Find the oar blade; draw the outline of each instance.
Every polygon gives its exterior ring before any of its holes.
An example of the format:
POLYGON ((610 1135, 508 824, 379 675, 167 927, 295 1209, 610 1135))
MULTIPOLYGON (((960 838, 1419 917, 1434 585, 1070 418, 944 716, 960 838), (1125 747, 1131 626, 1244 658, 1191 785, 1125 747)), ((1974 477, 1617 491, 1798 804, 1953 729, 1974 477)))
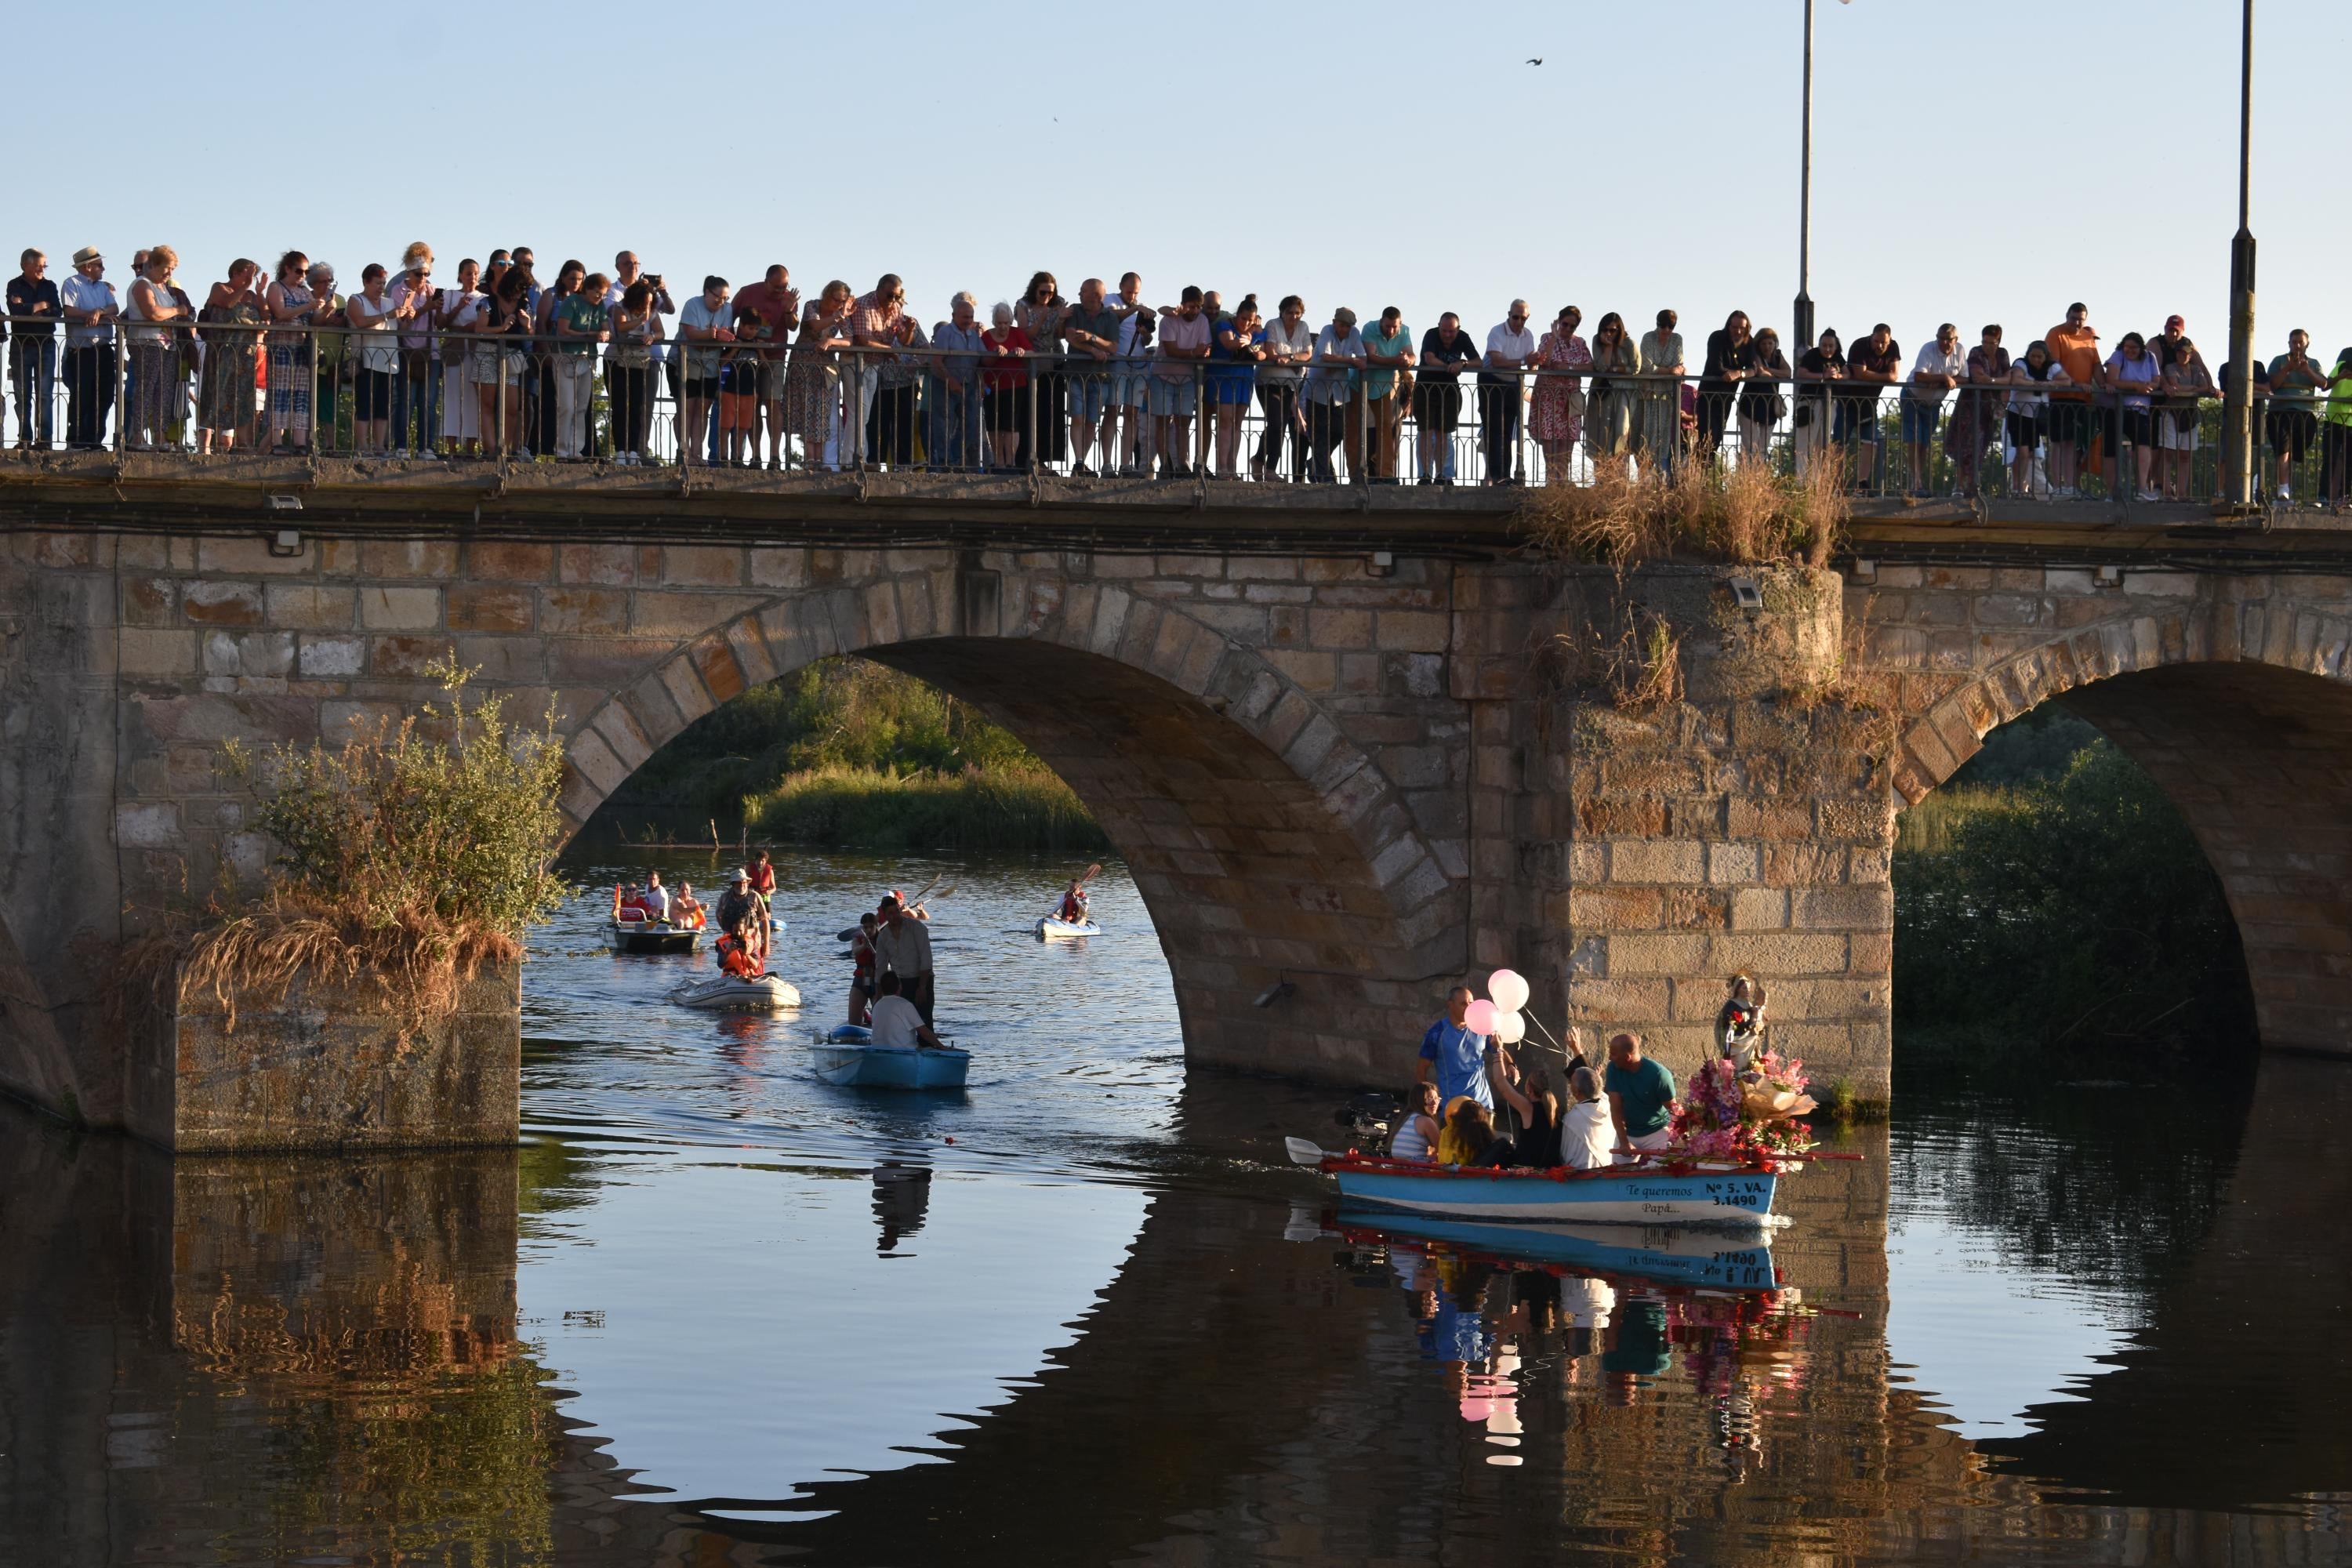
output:
POLYGON ((1285 1138, 1286 1150, 1292 1163, 1303 1166, 1318 1167, 1328 1156, 1326 1151, 1309 1140, 1293 1136, 1285 1138))

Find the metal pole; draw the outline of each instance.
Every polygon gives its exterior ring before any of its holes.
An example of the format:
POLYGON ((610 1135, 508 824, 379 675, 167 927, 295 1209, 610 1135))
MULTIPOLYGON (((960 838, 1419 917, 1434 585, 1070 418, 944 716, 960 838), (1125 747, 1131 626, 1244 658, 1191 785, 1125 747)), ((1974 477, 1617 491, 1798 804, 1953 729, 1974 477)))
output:
POLYGON ((1815 342, 1813 302, 1809 293, 1811 155, 1813 101, 1814 0, 1803 0, 1804 31, 1802 59, 1802 100, 1801 142, 1800 269, 1799 289, 1793 306, 1793 339, 1800 352, 1815 342))
POLYGON ((2255 448, 2252 421, 2252 374, 2256 246, 2250 226, 2252 59, 2253 38, 2253 0, 2243 0, 2242 40, 2240 221, 2231 247, 2230 359, 2232 372, 2224 406, 2222 500, 2230 506, 2243 508, 2254 505, 2260 489, 2255 472, 2255 448))

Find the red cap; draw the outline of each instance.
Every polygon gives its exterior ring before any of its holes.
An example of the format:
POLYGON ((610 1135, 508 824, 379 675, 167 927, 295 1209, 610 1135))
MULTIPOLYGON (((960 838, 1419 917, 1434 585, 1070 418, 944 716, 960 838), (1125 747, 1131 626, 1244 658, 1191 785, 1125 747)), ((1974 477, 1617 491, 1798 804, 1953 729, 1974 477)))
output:
POLYGON ((2185 319, 2177 313, 2167 318, 2165 324, 2165 328, 2167 331, 2185 329, 2185 319))

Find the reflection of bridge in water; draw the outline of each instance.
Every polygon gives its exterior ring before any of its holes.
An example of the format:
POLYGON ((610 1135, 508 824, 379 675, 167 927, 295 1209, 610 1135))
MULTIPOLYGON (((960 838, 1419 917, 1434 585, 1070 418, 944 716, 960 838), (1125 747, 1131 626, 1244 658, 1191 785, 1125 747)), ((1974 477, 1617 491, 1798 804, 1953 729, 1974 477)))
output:
MULTIPOLYGON (((2352 1111, 2352 1082, 2332 1063, 2266 1060, 2227 1206, 2187 1268, 2152 1300, 2139 1347, 2074 1401, 2040 1409, 2041 1431, 1987 1454, 1936 1425, 1932 1394, 1887 1375, 1885 1134, 1865 1135, 1871 1163, 1811 1172, 1790 1186, 1797 1223, 1775 1250, 1790 1283, 1824 1310, 1787 1343, 1677 1329, 1677 1364, 1637 1390, 1544 1336, 1522 1341, 1514 1449, 1464 1415, 1460 1385, 1415 1349, 1406 1297, 1385 1274, 1335 1266, 1343 1243, 1289 1241, 1280 1200, 1178 1186, 1156 1196, 1131 1254, 1072 1344, 967 1429, 908 1450, 946 1461, 810 1484, 793 1507, 825 1517, 764 1524, 700 1517, 632 1488, 628 1436, 568 1432, 520 1342, 514 1297, 519 1204, 511 1155, 173 1164, 121 1142, 11 1136, 0 1177, 0 1557, 73 1564, 349 1551, 391 1542, 425 1558, 467 1539, 506 1557, 638 1563, 766 1561, 781 1546, 829 1561, 914 1562, 955 1541, 967 1559, 1439 1561, 1472 1542, 1488 1561, 1555 1561, 1574 1543, 1650 1560, 1724 1562, 1785 1552, 1895 1561, 2063 1535, 2074 1562, 2309 1563, 2347 1547, 2299 1511, 2218 1511, 2342 1485, 2352 1454, 2331 1415, 2352 1387, 2352 1361, 2336 1329, 2352 1267, 2247 1278, 2282 1227, 2338 1225, 2352 1178, 2317 1147, 2352 1111), (1736 1464, 1721 1437, 1734 1417, 1760 1435, 1754 1458, 1736 1464)), ((1185 1109, 1203 1127, 1225 1122, 1230 1087, 1196 1079, 1185 1109)))

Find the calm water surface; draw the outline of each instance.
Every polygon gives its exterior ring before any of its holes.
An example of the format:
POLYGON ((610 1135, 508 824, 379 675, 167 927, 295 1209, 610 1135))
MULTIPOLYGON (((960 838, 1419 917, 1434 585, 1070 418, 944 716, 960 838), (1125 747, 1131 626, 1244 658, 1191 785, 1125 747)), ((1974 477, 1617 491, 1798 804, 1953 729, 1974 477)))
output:
MULTIPOLYGON (((0 1110, 0 1562, 12 1563, 2351 1563, 2352 1268, 2345 1248, 2352 1070, 2226 1047, 2188 1074, 1904 1077, 1895 1122, 1845 1137, 1868 1160, 1793 1180, 1769 1260, 1671 1254, 1641 1266, 1568 1246, 1541 1259, 1357 1223, 1279 1154, 1285 1131, 1339 1140, 1329 1093, 1185 1070, 1167 973, 1139 902, 1115 867, 1100 884, 1101 938, 1042 945, 1023 933, 1056 894, 1064 868, 792 858, 776 966, 807 994, 801 1017, 712 1017, 667 1005, 664 991, 709 961, 614 958, 598 930, 613 879, 649 863, 608 853, 573 868, 592 889, 535 948, 526 984, 525 1147, 520 1153, 179 1163, 0 1110), (940 1026, 975 1053, 969 1091, 920 1097, 830 1089, 806 1071, 808 1032, 840 1016, 848 970, 833 933, 883 890, 936 874, 940 1026), (1761 1262, 1779 1290, 1727 1289, 1761 1262)), ((705 857, 661 857, 666 880, 717 881, 705 857)))

